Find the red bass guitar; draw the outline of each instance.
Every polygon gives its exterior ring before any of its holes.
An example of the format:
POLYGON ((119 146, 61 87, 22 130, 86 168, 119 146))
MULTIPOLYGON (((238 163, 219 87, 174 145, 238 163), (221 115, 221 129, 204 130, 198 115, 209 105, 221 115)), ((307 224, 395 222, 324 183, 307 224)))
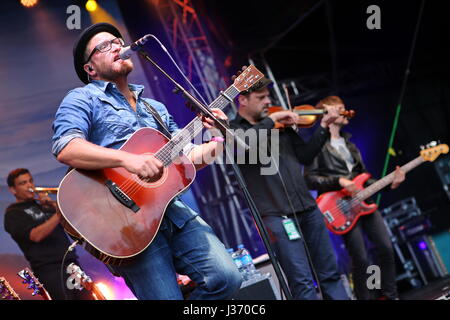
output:
MULTIPOLYGON (((368 204, 363 201, 388 185, 391 184, 394 178, 394 172, 391 173, 366 188, 363 187, 366 181, 370 178, 371 174, 365 173, 361 174, 355 177, 353 181, 359 191, 355 195, 351 196, 347 190, 343 189, 339 191, 327 192, 320 195, 317 199, 318 206, 323 214, 326 225, 329 230, 334 233, 340 235, 347 233, 354 227, 360 216, 373 213, 379 207, 375 204, 368 204)), ((401 167, 405 173, 411 170, 426 161, 433 161, 442 153, 448 153, 449 147, 445 144, 441 144, 436 146, 425 149, 420 152, 420 156, 401 167)))
MULTIPOLYGON (((111 168, 99 170, 85 170, 75 169, 66 175, 60 184, 57 199, 62 217, 62 223, 70 235, 82 242, 86 250, 105 263, 116 265, 124 263, 147 248, 156 235, 167 207, 171 200, 186 189, 194 180, 196 173, 194 165, 181 151, 203 128, 201 120, 197 117, 170 139, 158 131, 151 128, 142 128, 135 132, 120 149, 131 153, 153 155, 164 164, 164 170, 161 178, 155 182, 145 181, 121 168, 111 168)), ((248 89, 264 75, 251 64, 238 76, 230 87, 208 106, 222 109, 227 105, 241 92, 248 89)))

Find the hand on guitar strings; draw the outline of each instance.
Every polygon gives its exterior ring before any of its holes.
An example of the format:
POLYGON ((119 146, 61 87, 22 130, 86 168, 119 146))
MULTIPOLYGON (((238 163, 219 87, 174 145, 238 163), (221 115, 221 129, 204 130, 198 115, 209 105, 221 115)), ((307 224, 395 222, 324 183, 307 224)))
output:
POLYGON ((339 178, 339 183, 341 187, 342 187, 353 197, 358 191, 358 189, 355 183, 351 180, 341 177, 339 178))

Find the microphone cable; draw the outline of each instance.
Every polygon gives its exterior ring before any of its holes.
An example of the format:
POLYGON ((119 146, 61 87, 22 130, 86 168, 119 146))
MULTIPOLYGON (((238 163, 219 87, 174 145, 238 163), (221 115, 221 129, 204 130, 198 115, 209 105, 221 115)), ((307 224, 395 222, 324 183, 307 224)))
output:
POLYGON ((179 66, 175 61, 172 56, 167 49, 155 35, 151 34, 147 35, 151 37, 159 44, 159 45, 163 51, 164 51, 171 61, 183 78, 196 93, 202 101, 205 106, 208 106, 208 104, 204 98, 195 87, 183 72, 179 66))

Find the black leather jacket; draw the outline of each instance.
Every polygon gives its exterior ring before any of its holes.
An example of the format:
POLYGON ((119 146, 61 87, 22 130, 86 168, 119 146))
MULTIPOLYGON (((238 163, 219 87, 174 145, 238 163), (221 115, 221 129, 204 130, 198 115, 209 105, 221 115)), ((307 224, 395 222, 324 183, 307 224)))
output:
MULTIPOLYGON (((309 189, 313 190, 317 190, 319 194, 330 191, 336 191, 342 189, 339 183, 339 178, 343 177, 351 180, 358 175, 364 172, 367 172, 358 148, 353 143, 349 141, 351 134, 346 132, 341 132, 341 135, 345 140, 348 149, 355 161, 355 164, 350 173, 344 160, 334 148, 330 145, 330 139, 327 140, 318 156, 314 159, 312 163, 304 168, 304 176, 309 189)), ((366 184, 368 185, 374 182, 374 179, 370 179, 366 184)))

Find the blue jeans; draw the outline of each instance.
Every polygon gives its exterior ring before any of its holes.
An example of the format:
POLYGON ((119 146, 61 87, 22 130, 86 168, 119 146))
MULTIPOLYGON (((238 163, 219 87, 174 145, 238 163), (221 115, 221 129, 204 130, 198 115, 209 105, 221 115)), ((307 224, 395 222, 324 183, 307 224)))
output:
MULTIPOLYGON (((320 287, 323 294, 323 299, 344 300, 349 299, 339 275, 335 255, 328 232, 325 226, 321 212, 318 208, 296 214, 304 239, 289 240, 282 223, 283 217, 277 216, 267 216, 263 217, 264 224, 268 230, 275 253, 287 278, 291 293, 295 299, 306 300, 317 300, 318 296, 315 287, 313 275, 310 267, 305 249, 304 242, 305 241, 310 254, 313 265, 320 283, 320 287)), ((298 229, 297 224, 293 216, 289 216, 295 223, 298 229)))
POLYGON ((123 277, 128 286, 137 298, 141 300, 182 300, 183 296, 176 279, 176 273, 189 276, 197 285, 188 298, 203 300, 212 299, 230 299, 239 290, 242 280, 241 276, 231 257, 210 227, 199 215, 190 220, 179 230, 168 218, 164 218, 159 231, 150 246, 136 257, 132 264, 124 266, 113 266, 112 269, 123 277))

